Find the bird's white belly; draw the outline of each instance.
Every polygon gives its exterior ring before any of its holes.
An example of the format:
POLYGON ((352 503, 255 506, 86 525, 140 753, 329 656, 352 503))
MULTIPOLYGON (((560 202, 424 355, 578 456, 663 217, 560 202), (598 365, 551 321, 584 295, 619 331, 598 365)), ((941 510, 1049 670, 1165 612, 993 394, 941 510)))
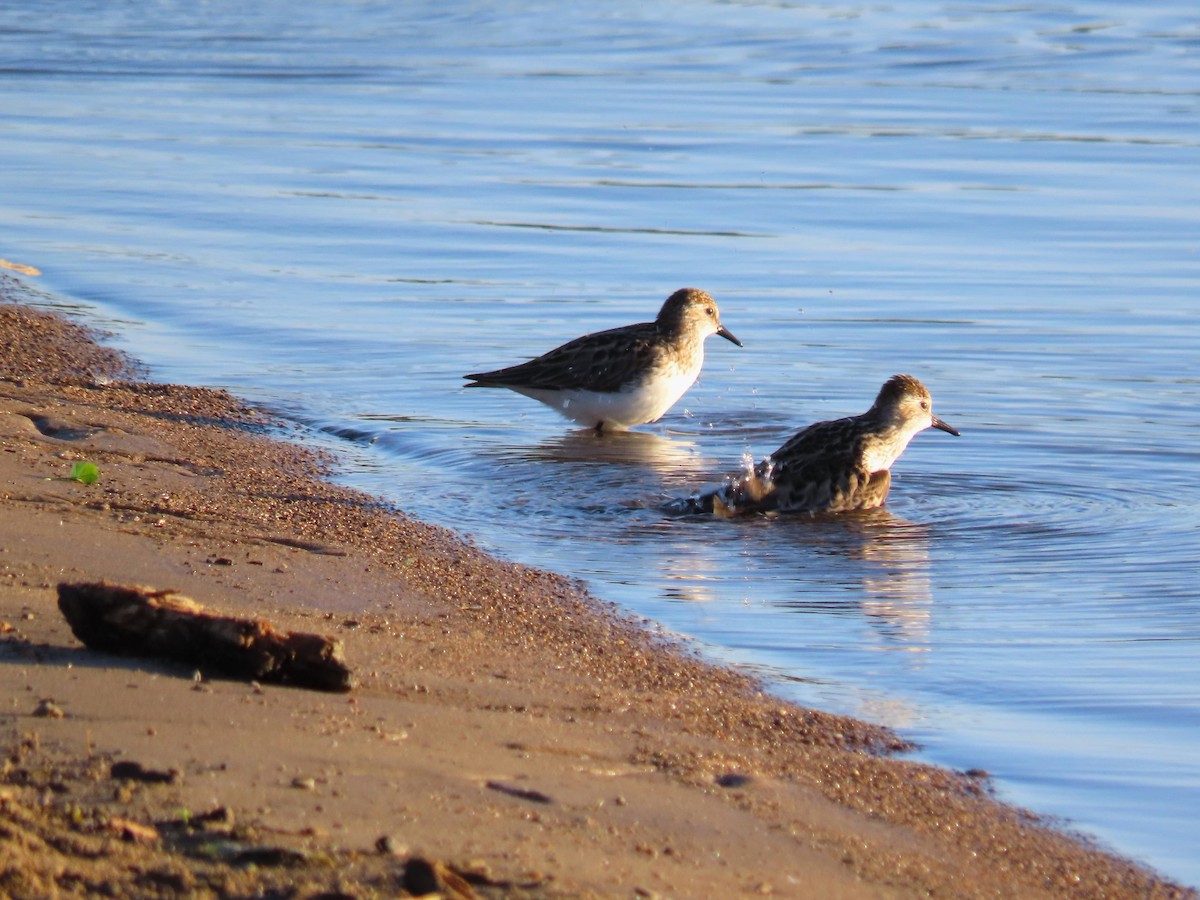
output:
POLYGON ((523 394, 539 401, 559 411, 562 415, 583 426, 593 428, 602 423, 606 430, 624 430, 635 425, 656 421, 687 391, 697 377, 693 372, 679 372, 646 379, 619 392, 599 392, 577 389, 553 391, 537 389, 517 389, 523 394))

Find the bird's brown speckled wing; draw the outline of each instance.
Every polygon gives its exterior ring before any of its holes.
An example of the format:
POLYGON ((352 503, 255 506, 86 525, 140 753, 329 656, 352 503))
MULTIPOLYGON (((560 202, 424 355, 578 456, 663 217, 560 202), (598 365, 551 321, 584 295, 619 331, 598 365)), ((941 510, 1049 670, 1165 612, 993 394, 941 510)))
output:
POLYGON ((627 383, 632 373, 653 369, 664 350, 656 323, 642 323, 585 335, 527 362, 490 372, 471 374, 464 377, 475 381, 467 387, 520 387, 550 390, 586 389, 601 392, 617 392, 627 383))
POLYGON ((777 506, 780 510, 800 512, 839 512, 878 506, 890 488, 889 472, 871 473, 862 465, 862 430, 856 417, 851 417, 814 424, 800 431, 774 453, 771 459, 777 506))
POLYGON ((797 433, 767 459, 756 465, 754 471, 738 477, 719 490, 700 499, 703 510, 726 515, 779 512, 820 513, 872 508, 882 503, 890 487, 890 474, 886 471, 871 473, 862 466, 859 440, 861 431, 852 417, 813 424, 797 433))

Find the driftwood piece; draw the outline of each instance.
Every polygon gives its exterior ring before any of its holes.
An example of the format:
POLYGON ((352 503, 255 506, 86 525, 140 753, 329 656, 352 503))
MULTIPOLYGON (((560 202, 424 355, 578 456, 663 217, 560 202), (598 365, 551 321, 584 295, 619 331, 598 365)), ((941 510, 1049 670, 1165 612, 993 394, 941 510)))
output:
POLYGON ((105 583, 63 583, 58 584, 58 605, 77 638, 91 649, 129 656, 154 657, 193 665, 205 672, 239 679, 272 682, 328 691, 345 692, 354 687, 355 679, 344 661, 341 641, 307 633, 281 633, 263 620, 220 616, 205 612, 199 604, 183 595, 142 586, 124 586, 105 583))

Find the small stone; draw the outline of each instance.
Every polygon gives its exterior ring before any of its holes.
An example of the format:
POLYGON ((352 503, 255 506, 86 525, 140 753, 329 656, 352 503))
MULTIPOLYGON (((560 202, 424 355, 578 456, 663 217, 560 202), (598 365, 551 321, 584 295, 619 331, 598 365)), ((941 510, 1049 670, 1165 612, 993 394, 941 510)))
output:
POLYGON ((402 885, 406 891, 415 896, 424 896, 430 894, 437 894, 449 900, 467 900, 478 896, 467 881, 442 862, 414 857, 407 860, 402 879, 402 885))
POLYGON ((388 855, 396 857, 406 857, 409 853, 409 847, 394 835, 383 835, 376 840, 374 845, 377 852, 384 855, 388 855))
POLYGON ((39 717, 60 719, 64 717, 66 713, 51 699, 47 698, 41 700, 33 712, 34 716, 39 717))

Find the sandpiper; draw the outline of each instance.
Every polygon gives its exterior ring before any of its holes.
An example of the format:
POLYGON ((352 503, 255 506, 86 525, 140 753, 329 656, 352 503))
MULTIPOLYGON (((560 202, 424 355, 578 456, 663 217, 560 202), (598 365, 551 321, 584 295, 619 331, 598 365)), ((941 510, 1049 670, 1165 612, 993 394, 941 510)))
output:
POLYGON ((494 371, 465 375, 471 382, 467 387, 504 387, 539 401, 579 424, 599 431, 619 431, 658 420, 692 385, 700 373, 704 358, 704 342, 709 335, 718 334, 740 347, 742 343, 721 324, 717 304, 709 294, 693 287, 675 291, 664 303, 655 321, 624 326, 582 336, 527 362, 494 371))
POLYGON ((667 511, 678 514, 712 513, 726 517, 752 513, 832 513, 876 508, 883 504, 890 489, 890 469, 916 434, 932 426, 958 437, 958 431, 931 413, 931 395, 921 382, 911 375, 895 375, 884 384, 870 409, 862 415, 815 423, 798 432, 775 452, 716 491, 670 504, 667 511))

